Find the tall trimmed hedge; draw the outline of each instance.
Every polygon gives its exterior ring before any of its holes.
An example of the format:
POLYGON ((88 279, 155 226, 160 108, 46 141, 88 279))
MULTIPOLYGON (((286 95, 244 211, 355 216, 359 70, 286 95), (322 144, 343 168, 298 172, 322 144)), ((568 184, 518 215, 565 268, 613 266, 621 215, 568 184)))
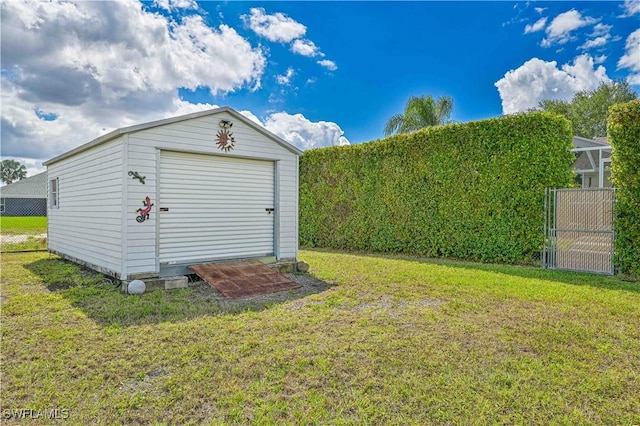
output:
POLYGON ((384 139, 358 145, 324 148, 305 152, 300 161, 300 241, 303 246, 384 252, 401 252, 434 257, 438 256, 494 262, 532 262, 539 253, 543 240, 545 187, 567 187, 572 181, 571 165, 573 161, 571 124, 566 119, 549 113, 538 112, 467 123, 427 128, 414 133, 397 135, 384 139))
POLYGON ((612 148, 612 171, 611 180, 616 188, 616 203, 615 207, 616 219, 614 223, 615 237, 615 249, 614 262, 623 272, 631 275, 640 276, 640 99, 626 103, 614 105, 609 108, 608 125, 608 138, 612 148))

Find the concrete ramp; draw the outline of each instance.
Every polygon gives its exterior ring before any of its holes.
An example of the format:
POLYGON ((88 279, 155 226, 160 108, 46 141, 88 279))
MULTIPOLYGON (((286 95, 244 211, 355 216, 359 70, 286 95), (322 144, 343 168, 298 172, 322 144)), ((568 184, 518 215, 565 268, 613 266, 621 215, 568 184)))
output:
POLYGON ((212 287, 220 292, 226 297, 234 299, 267 294, 296 289, 301 286, 285 277, 276 270, 256 260, 237 261, 191 265, 188 267, 212 287))

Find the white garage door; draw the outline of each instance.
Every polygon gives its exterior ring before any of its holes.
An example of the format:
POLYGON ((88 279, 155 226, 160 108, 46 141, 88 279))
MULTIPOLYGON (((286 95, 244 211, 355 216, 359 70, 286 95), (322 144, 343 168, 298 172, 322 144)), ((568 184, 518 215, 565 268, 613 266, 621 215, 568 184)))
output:
POLYGON ((162 151, 160 158, 160 194, 158 206, 159 221, 159 259, 161 264, 195 263, 201 261, 269 256, 274 254, 274 212, 267 211, 274 208, 274 162, 162 151))

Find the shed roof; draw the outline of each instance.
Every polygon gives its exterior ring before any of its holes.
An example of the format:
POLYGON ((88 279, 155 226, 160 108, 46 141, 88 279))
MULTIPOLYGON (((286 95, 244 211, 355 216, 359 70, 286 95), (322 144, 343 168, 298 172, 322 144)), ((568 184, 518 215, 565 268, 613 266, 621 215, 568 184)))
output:
POLYGON ((11 183, 0 188, 0 196, 3 198, 47 198, 47 172, 43 172, 36 175, 11 183))
POLYGON ((291 152, 297 155, 301 155, 302 151, 274 134, 262 126, 256 123, 228 106, 188 114, 140 124, 121 128, 115 130, 78 147, 48 160, 42 164, 46 166, 62 160, 106 142, 113 140, 119 136, 178 122, 201 117, 218 114, 224 112, 228 113, 245 124, 268 137, 291 152))

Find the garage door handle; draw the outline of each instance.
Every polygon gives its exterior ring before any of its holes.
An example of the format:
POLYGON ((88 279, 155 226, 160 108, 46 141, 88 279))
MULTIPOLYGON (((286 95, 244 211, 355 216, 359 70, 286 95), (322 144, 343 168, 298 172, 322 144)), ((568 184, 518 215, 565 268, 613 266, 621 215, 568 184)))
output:
POLYGON ((270 214, 276 210, 273 208, 265 208, 265 211, 269 212, 267 213, 270 214))
POLYGON ((169 208, 163 207, 162 208, 161 206, 160 211, 164 212, 168 212, 169 210, 169 208))

